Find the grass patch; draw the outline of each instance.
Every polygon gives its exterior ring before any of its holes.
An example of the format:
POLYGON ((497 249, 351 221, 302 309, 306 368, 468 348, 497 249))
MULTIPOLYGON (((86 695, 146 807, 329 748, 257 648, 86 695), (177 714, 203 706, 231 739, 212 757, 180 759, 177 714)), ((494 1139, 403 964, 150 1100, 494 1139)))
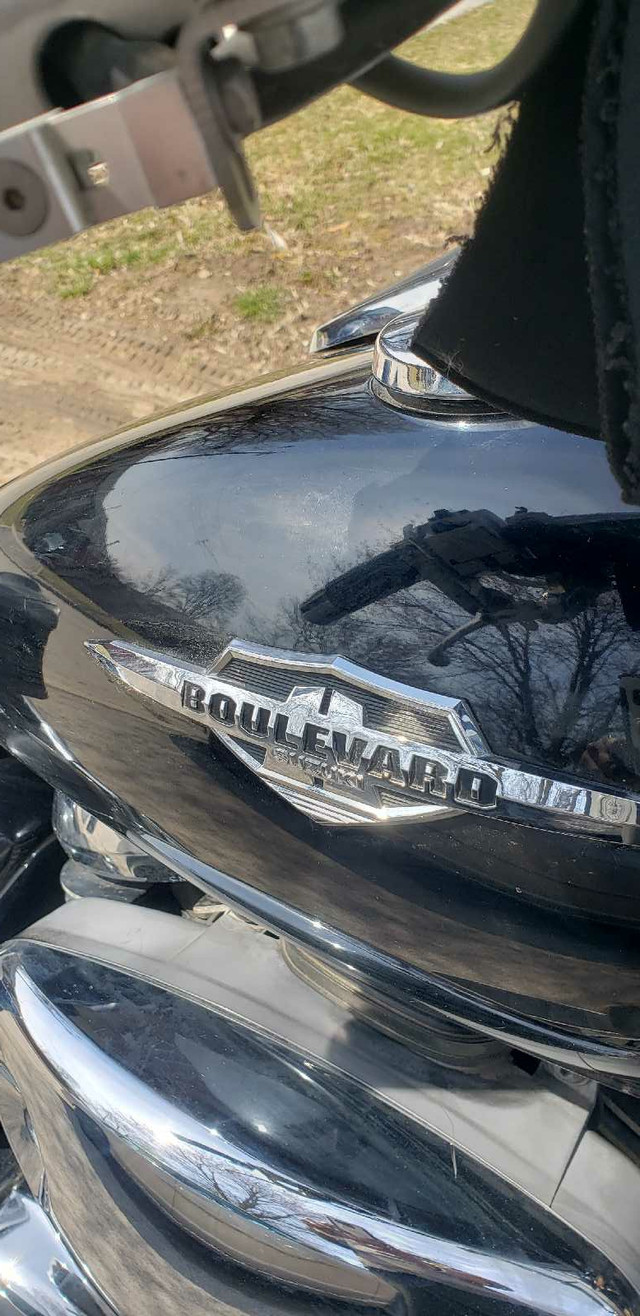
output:
POLYGON ((243 319, 268 323, 275 321, 283 314, 285 303, 284 293, 278 288, 264 285, 238 294, 234 300, 234 308, 239 316, 243 319))
POLYGON ((90 270, 76 272, 65 278, 61 278, 59 283, 56 287, 56 291, 59 297, 63 300, 86 296, 91 290, 93 286, 93 278, 90 270))
MULTIPOLYGON (((449 235, 463 232, 489 177, 496 154, 494 139, 496 114, 462 121, 446 121, 410 116, 383 105, 349 87, 341 87, 295 115, 251 137, 245 147, 257 181, 266 221, 283 236, 303 268, 319 263, 346 261, 354 245, 368 243, 373 253, 371 270, 381 284, 394 272, 394 225, 407 224, 433 252, 443 247, 449 235)), ((214 256, 223 269, 225 260, 260 250, 277 270, 276 257, 262 238, 237 232, 218 193, 165 210, 142 212, 85 233, 62 246, 29 256, 15 266, 26 268, 43 291, 64 299, 89 295, 106 278, 137 280, 149 267, 166 265, 189 273, 189 260, 214 256)), ((534 0, 495 0, 485 7, 412 38, 400 52, 422 66, 467 71, 487 66, 502 58, 516 41, 532 11, 534 0)), ((240 319, 270 322, 281 316, 287 295, 275 287, 260 286, 235 298, 234 308, 240 319)), ((319 273, 310 271, 306 278, 316 287, 319 273)), ((283 268, 283 283, 296 275, 283 268)), ((114 288, 114 302, 122 294, 114 288)))
POLYGON ((162 212, 145 212, 99 227, 64 244, 22 261, 43 274, 50 291, 62 298, 84 295, 92 290, 99 278, 124 270, 141 269, 162 263, 190 247, 198 248, 205 239, 208 226, 206 222, 192 228, 188 224, 186 239, 184 235, 184 220, 179 207, 162 212))
POLYGON ((163 259, 169 250, 166 244, 158 254, 153 246, 145 252, 139 245, 113 245, 114 225, 108 225, 110 242, 98 242, 84 248, 79 245, 79 239, 65 247, 55 248, 39 257, 37 262, 41 267, 52 291, 63 299, 87 294, 94 286, 96 277, 108 275, 119 269, 125 269, 140 264, 144 264, 158 258, 163 259))

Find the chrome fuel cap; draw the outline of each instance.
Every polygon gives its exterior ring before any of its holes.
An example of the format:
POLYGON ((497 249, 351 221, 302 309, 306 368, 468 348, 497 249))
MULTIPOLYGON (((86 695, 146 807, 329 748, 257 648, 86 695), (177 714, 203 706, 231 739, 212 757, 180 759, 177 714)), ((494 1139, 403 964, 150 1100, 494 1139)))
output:
POLYGON ((372 369, 372 390, 381 400, 397 407, 457 419, 469 418, 486 419, 498 415, 495 408, 471 395, 414 352, 412 344, 422 312, 401 315, 395 318, 380 331, 374 346, 372 369))

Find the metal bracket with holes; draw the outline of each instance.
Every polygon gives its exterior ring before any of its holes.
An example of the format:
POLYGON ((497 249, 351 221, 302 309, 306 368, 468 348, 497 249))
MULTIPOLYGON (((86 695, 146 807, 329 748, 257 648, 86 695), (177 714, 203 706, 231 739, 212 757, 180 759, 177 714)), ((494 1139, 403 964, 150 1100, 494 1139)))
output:
POLYGON ((49 112, 0 134, 0 261, 10 260, 69 237, 93 225, 152 206, 166 206, 209 192, 218 184, 204 140, 183 91, 177 72, 171 70, 153 75, 119 91, 73 109, 49 112))

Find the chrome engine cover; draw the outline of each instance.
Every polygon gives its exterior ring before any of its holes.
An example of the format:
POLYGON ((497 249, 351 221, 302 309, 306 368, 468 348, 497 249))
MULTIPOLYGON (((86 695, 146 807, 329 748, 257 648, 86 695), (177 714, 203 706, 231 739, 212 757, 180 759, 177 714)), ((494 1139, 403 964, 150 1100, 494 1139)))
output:
POLYGON ((32 1196, 13 1195, 0 1212, 1 1312, 143 1315, 172 1313, 427 1312, 533 1311, 558 1316, 639 1311, 640 1265, 635 1234, 640 1210, 640 1170, 590 1128, 596 1085, 578 1080, 568 1085, 544 1067, 529 1075, 505 1057, 484 1076, 450 1074, 360 1021, 355 1013, 294 976, 278 939, 228 913, 205 929, 166 914, 125 904, 87 899, 71 902, 2 950, 0 1115, 32 1196), (48 1298, 35 1285, 27 1302, 15 1276, 37 1265, 21 1248, 37 1229, 56 1249, 48 1298))

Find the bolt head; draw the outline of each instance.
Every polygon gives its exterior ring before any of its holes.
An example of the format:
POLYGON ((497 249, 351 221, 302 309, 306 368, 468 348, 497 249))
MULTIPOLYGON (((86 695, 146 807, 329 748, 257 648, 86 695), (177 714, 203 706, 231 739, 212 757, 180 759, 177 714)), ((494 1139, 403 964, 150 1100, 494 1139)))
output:
POLYGON ((88 166, 87 171, 88 178, 92 186, 97 187, 109 185, 110 179, 110 173, 108 164, 104 161, 97 161, 88 166))

